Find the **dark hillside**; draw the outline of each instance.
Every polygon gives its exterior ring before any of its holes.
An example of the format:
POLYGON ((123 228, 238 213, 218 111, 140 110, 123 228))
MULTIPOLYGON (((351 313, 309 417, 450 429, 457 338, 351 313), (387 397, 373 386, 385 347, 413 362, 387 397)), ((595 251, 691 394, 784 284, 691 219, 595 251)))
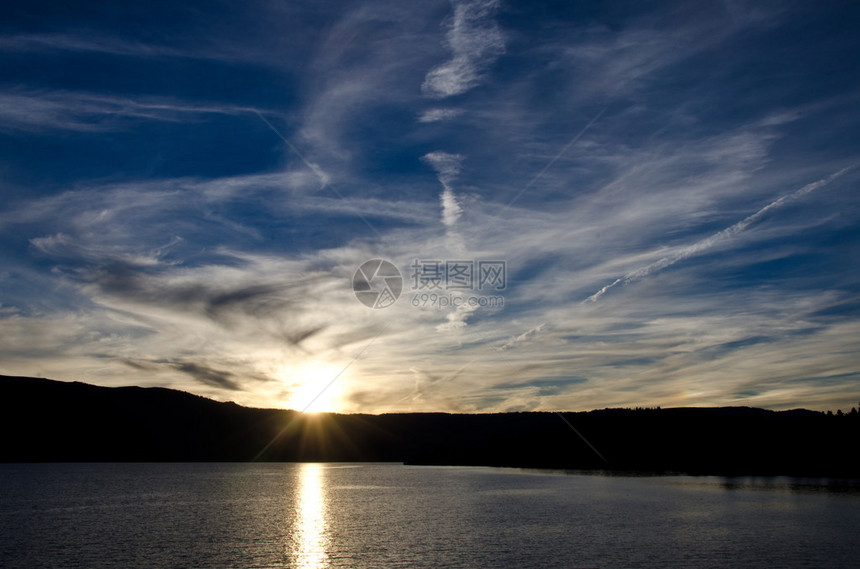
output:
POLYGON ((0 376, 0 460, 7 462, 62 461, 395 461, 416 464, 480 465, 686 473, 827 476, 860 476, 856 454, 860 422, 856 413, 837 416, 804 410, 774 411, 746 407, 650 409, 610 409, 561 415, 547 412, 484 414, 412 413, 375 415, 357 414, 303 415, 293 411, 247 408, 169 389, 131 387, 109 388, 43 379, 0 376))

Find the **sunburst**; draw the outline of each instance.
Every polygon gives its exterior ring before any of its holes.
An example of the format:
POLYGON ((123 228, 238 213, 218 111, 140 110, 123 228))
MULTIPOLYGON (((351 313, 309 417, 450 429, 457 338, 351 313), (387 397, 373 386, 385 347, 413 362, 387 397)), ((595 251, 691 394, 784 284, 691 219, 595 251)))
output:
POLYGON ((343 391, 340 384, 343 377, 338 375, 342 373, 342 367, 328 362, 312 361, 307 361, 294 366, 287 366, 281 374, 284 379, 285 384, 289 386, 290 394, 286 404, 288 408, 310 413, 329 412, 335 412, 339 410, 343 391))

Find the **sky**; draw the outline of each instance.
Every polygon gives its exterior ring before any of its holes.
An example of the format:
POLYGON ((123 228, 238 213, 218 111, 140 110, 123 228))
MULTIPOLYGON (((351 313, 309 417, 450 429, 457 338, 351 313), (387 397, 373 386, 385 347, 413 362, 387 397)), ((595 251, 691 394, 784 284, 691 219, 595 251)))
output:
POLYGON ((483 412, 742 405, 770 408, 848 409, 860 399, 860 49, 860 9, 852 2, 533 2, 505 0, 314 2, 207 2, 28 2, 4 7, 0 43, 0 374, 46 377, 111 386, 160 386, 259 407, 377 413, 393 411, 483 412))

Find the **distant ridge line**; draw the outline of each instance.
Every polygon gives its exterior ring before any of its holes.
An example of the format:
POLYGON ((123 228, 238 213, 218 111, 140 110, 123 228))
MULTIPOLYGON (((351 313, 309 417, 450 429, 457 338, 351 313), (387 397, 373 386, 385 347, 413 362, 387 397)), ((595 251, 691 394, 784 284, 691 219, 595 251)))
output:
POLYGON ((289 410, 244 407, 169 388, 129 386, 105 387, 80 382, 0 375, 0 462, 91 461, 250 461, 264 448, 261 461, 376 461, 409 463, 598 470, 612 469, 626 472, 731 475, 782 475, 860 477, 854 450, 860 427, 858 413, 835 416, 804 409, 777 411, 749 407, 606 409, 578 412, 459 413, 305 414, 289 410), (282 430, 283 434, 267 449, 266 445, 282 430), (569 423, 583 438, 577 437, 565 423, 569 423))

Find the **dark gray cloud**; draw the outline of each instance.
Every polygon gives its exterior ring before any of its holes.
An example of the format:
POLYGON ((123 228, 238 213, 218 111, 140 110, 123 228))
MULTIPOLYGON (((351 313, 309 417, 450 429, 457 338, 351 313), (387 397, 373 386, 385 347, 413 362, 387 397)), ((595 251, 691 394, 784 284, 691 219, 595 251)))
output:
POLYGON ((237 382, 237 378, 233 373, 221 370, 217 370, 197 363, 189 362, 179 362, 169 364, 176 369, 191 376, 196 380, 204 384, 211 386, 234 391, 243 389, 237 382))
POLYGON ((259 382, 264 381, 270 381, 270 378, 264 377, 249 371, 245 373, 232 372, 215 368, 205 363, 190 361, 147 360, 127 358, 120 358, 121 363, 131 368, 145 372, 155 373, 163 371, 167 368, 181 372, 190 376, 200 383, 208 386, 231 391, 241 391, 247 389, 249 381, 259 382))
MULTIPOLYGON (((327 276, 315 276, 297 279, 291 275, 289 281, 247 285, 218 282, 218 278, 211 275, 190 276, 177 282, 170 278, 170 272, 162 268, 150 269, 117 261, 92 268, 78 269, 72 273, 73 277, 86 285, 96 287, 97 294, 110 296, 123 301, 169 308, 174 310, 201 315, 226 326, 232 326, 237 319, 290 319, 290 315, 302 312, 309 299, 314 297, 315 291, 331 279, 327 276)), ((289 337, 298 343, 325 327, 317 327, 290 332, 289 337)))

